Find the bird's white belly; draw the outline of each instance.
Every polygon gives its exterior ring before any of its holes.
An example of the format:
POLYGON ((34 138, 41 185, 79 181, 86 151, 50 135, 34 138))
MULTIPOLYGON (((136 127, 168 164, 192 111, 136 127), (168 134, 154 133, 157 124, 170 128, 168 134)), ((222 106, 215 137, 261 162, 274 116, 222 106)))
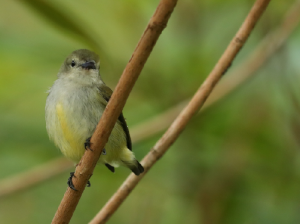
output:
MULTIPOLYGON (((101 117, 105 107, 102 96, 95 90, 91 88, 85 89, 77 89, 74 91, 60 91, 61 95, 53 95, 50 93, 47 99, 47 110, 46 116, 47 130, 50 137, 60 149, 65 156, 76 163, 78 163, 85 151, 84 143, 87 138, 91 137, 101 117), (52 101, 50 105, 48 102, 52 101)), ((105 147, 106 151, 106 155, 102 155, 99 160, 99 162, 104 163, 114 164, 115 166, 121 164, 119 161, 119 153, 126 148, 126 137, 121 125, 117 122, 114 128, 105 147)))

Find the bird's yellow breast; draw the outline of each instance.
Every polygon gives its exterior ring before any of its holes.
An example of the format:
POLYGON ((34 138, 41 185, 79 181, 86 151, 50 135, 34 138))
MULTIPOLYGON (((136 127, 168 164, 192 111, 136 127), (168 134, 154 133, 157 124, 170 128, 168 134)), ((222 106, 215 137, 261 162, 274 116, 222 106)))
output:
MULTIPOLYGON (((83 115, 82 116, 80 108, 74 111, 60 101, 56 104, 55 108, 56 116, 55 132, 55 141, 58 146, 63 154, 68 158, 77 163, 79 162, 85 151, 84 144, 85 140, 93 134, 88 132, 88 128, 91 124, 87 122, 87 120, 82 118, 87 116, 87 114, 83 115)), ((115 126, 112 131, 107 143, 105 146, 106 154, 101 156, 98 162, 103 163, 108 163, 116 167, 123 164, 125 161, 127 165, 135 162, 133 153, 127 148, 126 141, 125 133, 121 125, 117 122, 115 126)))
POLYGON ((64 109, 61 103, 56 104, 56 113, 59 123, 62 135, 60 140, 64 143, 61 148, 62 153, 67 157, 74 161, 79 161, 84 152, 84 142, 82 141, 82 137, 80 136, 76 133, 76 129, 72 128, 71 125, 70 119, 68 120, 64 109))

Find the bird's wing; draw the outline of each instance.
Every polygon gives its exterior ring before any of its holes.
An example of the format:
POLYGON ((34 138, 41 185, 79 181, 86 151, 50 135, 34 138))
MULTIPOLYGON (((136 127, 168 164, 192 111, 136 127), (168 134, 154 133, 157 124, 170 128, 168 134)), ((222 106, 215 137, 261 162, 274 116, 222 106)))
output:
MULTIPOLYGON (((127 126, 127 124, 124 117, 122 113, 119 116, 118 120, 120 123, 123 129, 126 134, 127 148, 131 150, 132 152, 132 144, 130 135, 129 130, 127 126)), ((99 89, 99 91, 102 96, 107 102, 109 101, 111 96, 113 92, 109 87, 103 84, 99 89), (101 91, 100 89, 101 87, 101 91)))

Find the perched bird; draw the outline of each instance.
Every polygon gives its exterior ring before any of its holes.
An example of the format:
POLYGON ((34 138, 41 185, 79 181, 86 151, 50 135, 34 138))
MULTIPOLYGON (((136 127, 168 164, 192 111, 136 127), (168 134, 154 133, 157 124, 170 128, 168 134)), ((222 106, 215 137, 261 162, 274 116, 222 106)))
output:
MULTIPOLYGON (((109 100, 112 94, 112 90, 104 83, 99 73, 100 65, 99 56, 93 52, 85 49, 81 49, 73 52, 66 58, 58 73, 58 78, 50 89, 46 102, 45 113, 46 123, 46 127, 49 137, 60 149, 63 154, 68 158, 77 163, 79 162, 84 153, 90 146, 90 140, 109 100)), ((114 168, 120 165, 127 167, 137 176, 144 171, 143 167, 136 159, 132 151, 132 144, 128 128, 126 122, 122 113, 121 113, 102 152, 98 162, 105 164, 110 171, 114 172, 114 168)), ((72 172, 68 182, 72 189, 72 172)))

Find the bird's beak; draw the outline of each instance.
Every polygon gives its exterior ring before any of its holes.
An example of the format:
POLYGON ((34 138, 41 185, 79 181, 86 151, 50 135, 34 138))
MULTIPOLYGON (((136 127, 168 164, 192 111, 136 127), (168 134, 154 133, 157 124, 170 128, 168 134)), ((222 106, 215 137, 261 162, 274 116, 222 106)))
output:
POLYGON ((80 66, 84 69, 88 69, 86 70, 92 69, 96 69, 96 66, 94 61, 88 61, 84 63, 80 66))

